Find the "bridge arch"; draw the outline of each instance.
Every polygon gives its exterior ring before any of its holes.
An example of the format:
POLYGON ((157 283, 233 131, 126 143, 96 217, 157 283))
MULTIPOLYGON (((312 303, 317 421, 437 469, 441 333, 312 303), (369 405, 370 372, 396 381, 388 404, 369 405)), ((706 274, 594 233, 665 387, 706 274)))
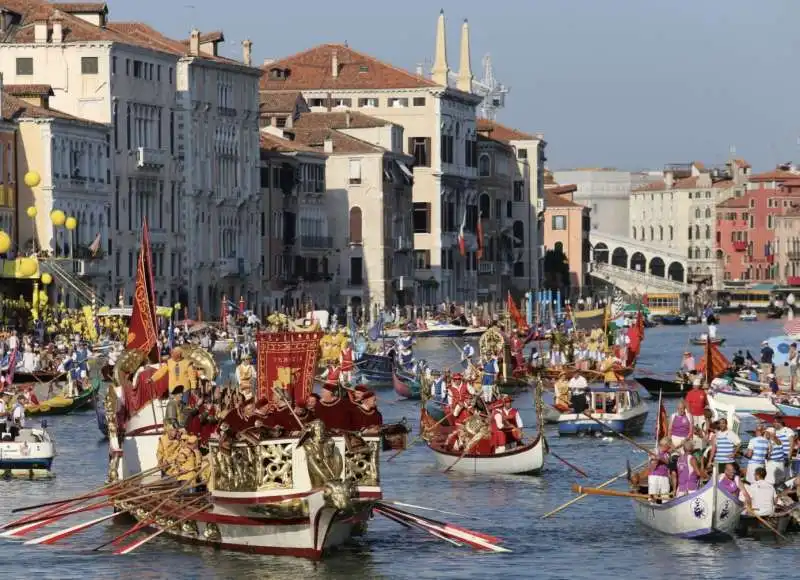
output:
POLYGON ((647 272, 647 260, 642 252, 638 252, 633 253, 630 260, 630 269, 642 272, 647 272))
POLYGON ((595 262, 609 263, 609 251, 608 247, 605 243, 599 242, 594 245, 593 250, 593 257, 595 262))
POLYGON ((649 273, 662 278, 665 276, 665 264, 662 258, 656 256, 651 259, 648 267, 649 273))
POLYGON ((684 282, 685 271, 684 267, 681 263, 677 262, 672 262, 667 270, 668 278, 672 280, 680 282, 684 282))
POLYGON ((628 254, 624 247, 618 247, 613 250, 611 258, 612 265, 622 267, 628 269, 628 254))

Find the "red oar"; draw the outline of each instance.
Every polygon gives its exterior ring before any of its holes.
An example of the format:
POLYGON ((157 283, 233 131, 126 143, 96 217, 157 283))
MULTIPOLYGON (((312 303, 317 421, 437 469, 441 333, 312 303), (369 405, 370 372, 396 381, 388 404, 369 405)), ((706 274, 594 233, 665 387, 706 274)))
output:
POLYGON ((32 545, 45 544, 49 545, 80 532, 90 527, 119 515, 125 512, 117 512, 102 516, 93 520, 72 526, 65 529, 56 531, 41 537, 26 541, 25 545, 32 545))
POLYGON ((48 516, 42 516, 31 519, 25 524, 2 533, 0 537, 19 537, 46 526, 68 516, 95 510, 111 506, 111 502, 104 501, 97 503, 72 510, 66 511, 61 511, 56 514, 48 516))
POLYGON ((170 527, 174 527, 186 520, 196 515, 212 506, 212 504, 207 501, 207 496, 203 496, 181 507, 188 507, 191 505, 195 505, 202 500, 206 500, 207 503, 204 503, 201 507, 190 512, 177 520, 170 526, 165 526, 144 538, 129 545, 116 550, 114 553, 118 555, 128 554, 142 545, 150 541, 166 531, 170 527))

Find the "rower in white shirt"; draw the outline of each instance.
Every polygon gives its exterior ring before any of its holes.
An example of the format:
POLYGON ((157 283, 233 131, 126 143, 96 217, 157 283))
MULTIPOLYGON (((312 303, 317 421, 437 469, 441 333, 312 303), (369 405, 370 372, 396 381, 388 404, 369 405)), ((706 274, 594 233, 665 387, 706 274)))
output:
POLYGON ((23 402, 22 396, 19 396, 12 412, 12 424, 20 429, 24 428, 25 424, 25 408, 23 402))
POLYGON ((583 377, 579 372, 570 379, 568 384, 570 389, 573 393, 577 392, 581 392, 588 387, 588 383, 585 377, 583 377))
POLYGON ((775 513, 776 494, 774 486, 766 481, 766 469, 762 467, 758 467, 755 471, 755 483, 745 486, 745 502, 752 511, 759 516, 771 516, 775 513))

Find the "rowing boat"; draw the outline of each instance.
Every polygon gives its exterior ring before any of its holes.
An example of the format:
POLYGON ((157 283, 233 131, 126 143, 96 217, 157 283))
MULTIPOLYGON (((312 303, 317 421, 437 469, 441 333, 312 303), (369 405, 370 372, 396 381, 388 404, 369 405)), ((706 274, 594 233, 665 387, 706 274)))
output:
POLYGON ((634 380, 644 387, 648 392, 651 397, 655 399, 661 396, 665 398, 682 397, 690 390, 690 386, 687 382, 676 380, 670 380, 647 377, 634 377, 634 380))
MULTIPOLYGON (((438 438, 433 442, 427 443, 433 453, 438 465, 445 468, 450 468, 454 471, 461 473, 496 475, 515 475, 538 474, 542 469, 544 463, 545 445, 544 438, 540 435, 526 445, 509 450, 503 453, 494 454, 468 453, 462 456, 462 452, 449 450, 444 447, 442 438, 438 438)), ((445 428, 444 433, 449 429, 445 428)))
POLYGON ((410 375, 407 374, 400 371, 395 371, 392 376, 393 380, 393 387, 395 392, 398 396, 406 399, 417 400, 421 398, 421 385, 420 381, 410 375))
POLYGON ((700 539, 729 538, 737 528, 744 506, 739 499, 713 483, 717 477, 713 477, 702 489, 658 505, 642 498, 633 500, 634 511, 638 520, 645 525, 664 534, 683 538, 700 539))

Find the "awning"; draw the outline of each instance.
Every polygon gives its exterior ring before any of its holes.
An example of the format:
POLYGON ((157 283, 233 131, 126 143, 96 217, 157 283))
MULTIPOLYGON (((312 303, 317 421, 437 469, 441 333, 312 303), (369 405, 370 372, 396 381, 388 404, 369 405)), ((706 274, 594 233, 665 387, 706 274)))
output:
POLYGON ((394 161, 403 173, 409 179, 413 179, 413 174, 411 170, 402 161, 396 160, 394 161))

